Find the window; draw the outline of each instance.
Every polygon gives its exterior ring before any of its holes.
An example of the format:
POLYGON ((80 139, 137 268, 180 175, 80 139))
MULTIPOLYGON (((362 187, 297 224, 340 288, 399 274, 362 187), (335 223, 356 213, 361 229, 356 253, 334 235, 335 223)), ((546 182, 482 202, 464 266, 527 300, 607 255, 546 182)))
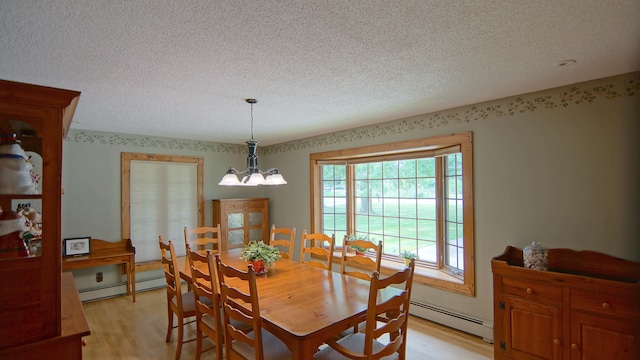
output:
POLYGON ((136 249, 136 262, 143 262, 161 259, 158 244, 158 235, 162 236, 165 241, 173 240, 178 255, 183 256, 185 252, 183 228, 200 226, 204 223, 203 200, 203 157, 191 157, 129 153, 122 153, 122 238, 130 238, 136 249))
POLYGON ((367 235, 370 239, 383 242, 383 268, 392 272, 404 265, 399 256, 402 251, 408 250, 419 254, 415 281, 432 286, 472 296, 474 295, 472 165, 472 141, 470 132, 445 136, 319 153, 310 155, 312 174, 312 228, 324 233, 334 234, 339 245, 343 236, 352 234, 367 235))

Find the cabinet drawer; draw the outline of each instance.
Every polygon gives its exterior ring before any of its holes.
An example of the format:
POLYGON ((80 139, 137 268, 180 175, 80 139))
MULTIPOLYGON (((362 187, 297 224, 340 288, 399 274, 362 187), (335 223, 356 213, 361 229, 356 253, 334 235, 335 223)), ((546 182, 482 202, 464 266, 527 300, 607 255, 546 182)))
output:
POLYGON ((571 308, 589 311, 612 316, 631 318, 638 318, 638 306, 634 302, 634 297, 627 294, 623 295, 616 295, 608 293, 591 292, 571 289, 571 293, 570 304, 571 308))
POLYGON ((232 203, 227 204, 229 210, 238 210, 242 211, 244 210, 255 209, 262 210, 264 207, 265 202, 262 200, 247 200, 245 201, 240 201, 232 203))
POLYGON ((524 281, 520 279, 506 277, 502 277, 502 287, 504 293, 509 294, 516 295, 520 297, 544 302, 561 303, 562 299, 562 291, 561 287, 541 283, 530 281, 524 281))

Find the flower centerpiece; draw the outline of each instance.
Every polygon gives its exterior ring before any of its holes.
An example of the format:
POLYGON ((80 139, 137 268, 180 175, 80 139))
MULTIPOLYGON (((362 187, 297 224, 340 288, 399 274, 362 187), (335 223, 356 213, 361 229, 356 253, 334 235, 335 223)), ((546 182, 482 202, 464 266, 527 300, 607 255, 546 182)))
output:
POLYGON ((364 255, 367 249, 364 248, 357 245, 353 245, 349 247, 355 251, 356 255, 364 255))
POLYGON ((266 272, 266 268, 276 263, 280 256, 279 250, 274 246, 267 245, 261 240, 259 241, 252 241, 245 245, 241 250, 241 259, 251 263, 255 272, 259 274, 266 272))
POLYGON ((412 259, 417 260, 419 255, 409 250, 403 250, 400 255, 401 258, 403 258, 406 266, 409 266, 412 259))
MULTIPOLYGON (((369 241, 368 236, 368 235, 357 234, 353 234, 348 237, 349 242, 350 241, 361 240, 369 241)), ((366 248, 361 247, 357 245, 351 245, 349 248, 354 251, 355 251, 356 255, 364 255, 367 250, 366 248)))

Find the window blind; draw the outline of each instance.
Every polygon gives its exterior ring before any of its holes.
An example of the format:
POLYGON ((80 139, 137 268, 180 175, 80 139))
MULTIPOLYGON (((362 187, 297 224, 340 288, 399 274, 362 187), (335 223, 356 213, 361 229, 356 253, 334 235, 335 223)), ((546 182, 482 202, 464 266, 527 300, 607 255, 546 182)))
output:
POLYGON ((165 241, 173 240, 177 256, 185 256, 185 249, 183 227, 193 228, 197 226, 198 207, 197 198, 197 163, 188 163, 132 160, 130 178, 130 222, 132 243, 136 248, 136 261, 141 262, 161 259, 157 236, 161 235, 165 241))

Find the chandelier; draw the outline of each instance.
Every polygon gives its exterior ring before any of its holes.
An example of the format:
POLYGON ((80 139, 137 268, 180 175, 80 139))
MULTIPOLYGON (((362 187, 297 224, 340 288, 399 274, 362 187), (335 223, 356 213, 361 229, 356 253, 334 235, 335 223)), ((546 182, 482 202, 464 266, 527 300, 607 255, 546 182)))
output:
POLYGON ((286 180, 282 176, 277 168, 271 168, 265 171, 260 170, 258 166, 258 159, 256 153, 258 142, 254 140, 253 133, 253 105, 258 101, 255 99, 245 99, 245 101, 251 105, 251 140, 247 141, 248 148, 247 165, 245 169, 240 171, 232 167, 229 168, 224 176, 218 184, 225 186, 246 186, 269 185, 278 185, 287 184, 286 180), (243 175, 240 181, 238 175, 243 175))

